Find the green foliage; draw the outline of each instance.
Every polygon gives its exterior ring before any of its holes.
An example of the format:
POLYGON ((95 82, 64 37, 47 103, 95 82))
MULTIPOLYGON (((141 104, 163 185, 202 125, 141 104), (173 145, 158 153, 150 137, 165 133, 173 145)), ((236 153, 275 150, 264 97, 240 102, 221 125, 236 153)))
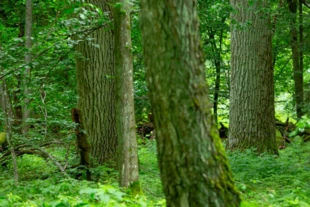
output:
POLYGON ((304 133, 305 132, 307 132, 308 135, 310 135, 310 118, 306 116, 303 116, 296 124, 296 129, 289 134, 290 137, 294 137, 304 133))
POLYGON ((237 186, 242 193, 243 198, 246 202, 241 206, 272 206, 276 207, 289 206, 310 206, 310 182, 308 178, 308 174, 310 167, 309 159, 310 143, 303 143, 301 139, 295 139, 293 143, 287 148, 281 151, 279 157, 271 155, 265 154, 261 156, 257 156, 254 150, 247 150, 244 152, 233 152, 229 153, 229 159, 235 178, 237 186))
MULTIPOLYGON (((109 184, 104 185, 83 181, 72 180, 63 179, 56 182, 52 179, 41 181, 29 181, 26 183, 21 183, 18 187, 11 189, 15 192, 13 193, 4 194, 8 189, 2 189, 2 195, 0 198, 0 206, 44 206, 48 207, 69 206, 107 206, 112 207, 125 206, 142 207, 147 206, 146 199, 138 196, 134 198, 128 196, 117 187, 109 184)), ((5 182, 6 186, 11 183, 5 182)))
MULTIPOLYGON (((19 172, 21 176, 21 181, 19 186, 15 186, 14 182, 11 178, 12 172, 10 164, 7 169, 0 167, 0 206, 45 206, 49 207, 64 206, 127 206, 140 207, 165 206, 165 200, 160 180, 160 176, 157 161, 157 155, 156 142, 153 140, 146 140, 139 145, 139 153, 140 181, 144 195, 133 196, 131 191, 119 189, 117 182, 117 170, 102 166, 90 170, 95 173, 98 178, 96 182, 64 178, 53 164, 43 159, 33 155, 24 155, 22 158, 18 157, 19 172)), ((244 152, 228 152, 229 161, 231 166, 238 189, 241 191, 243 200, 241 206, 248 207, 259 207, 263 206, 278 207, 289 207, 294 206, 307 207, 310 203, 310 186, 309 175, 310 165, 309 160, 310 142, 304 143, 301 138, 295 138, 293 142, 285 149, 280 151, 280 155, 276 156, 265 154, 258 157, 254 150, 247 150, 244 152)), ((62 157, 66 156, 63 150, 49 148, 49 151, 55 156, 62 157)))
POLYGON ((158 168, 157 159, 157 153, 156 144, 155 140, 147 140, 144 144, 139 146, 139 176, 143 191, 147 196, 153 200, 162 199, 164 198, 162 187, 159 177, 160 176, 158 168))
POLYGON ((6 133, 5 132, 1 132, 0 135, 0 144, 1 146, 4 142, 5 144, 6 138, 6 133))
MULTIPOLYGON (((12 178, 12 167, 10 162, 6 168, 0 168, 0 206, 21 206, 26 207, 31 206, 35 207, 44 206, 48 207, 71 206, 103 206, 114 207, 124 206, 141 207, 164 206, 163 198, 158 200, 156 196, 152 199, 148 198, 140 193, 124 190, 119 188, 117 182, 117 170, 105 166, 101 166, 91 169, 92 175, 98 178, 96 182, 92 182, 67 178, 64 178, 62 174, 58 172, 58 169, 50 162, 34 155, 25 155, 22 157, 18 157, 17 162, 18 162, 20 178, 21 182, 16 187, 12 178)), ((141 160, 142 172, 148 172, 149 163, 156 173, 154 177, 143 182, 146 189, 153 189, 153 185, 148 185, 150 180, 157 182, 157 191, 161 191, 161 187, 156 161, 156 157, 153 153, 156 149, 155 142, 149 142, 141 148, 143 158, 141 160), (151 158, 152 162, 146 160, 151 158)), ((65 149, 56 148, 52 148, 48 151, 55 157, 66 157, 65 149)), ((67 170, 70 174, 75 172, 67 170)), ((164 196, 161 192, 159 196, 164 196)))

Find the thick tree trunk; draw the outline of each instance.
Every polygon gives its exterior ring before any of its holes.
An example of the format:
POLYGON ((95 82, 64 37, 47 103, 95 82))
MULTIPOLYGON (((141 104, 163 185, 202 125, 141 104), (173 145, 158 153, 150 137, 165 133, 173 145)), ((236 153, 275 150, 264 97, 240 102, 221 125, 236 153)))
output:
POLYGON ((135 194, 140 192, 138 162, 138 157, 136 133, 136 127, 134 107, 133 69, 133 66, 131 50, 132 45, 131 42, 131 22, 130 13, 131 9, 130 2, 126 0, 120 0, 121 7, 116 7, 114 15, 115 43, 115 61, 116 81, 117 101, 116 109, 117 131, 119 147, 118 153, 119 159, 119 182, 121 187, 132 187, 132 190, 135 194))
MULTIPOLYGON (((77 51, 81 53, 84 57, 78 58, 76 62, 77 66, 77 89, 79 97, 78 102, 78 107, 82 112, 82 119, 88 136, 90 140, 92 156, 101 164, 108 161, 116 161, 117 153, 117 141, 115 117, 115 82, 114 59, 114 37, 111 29, 101 28, 89 35, 90 38, 94 38, 93 43, 97 44, 101 47, 97 48, 86 42, 81 43, 77 47, 77 51)), ((93 4, 109 15, 110 19, 112 10, 107 0, 103 1, 95 0, 86 0, 85 2, 93 4)))
POLYGON ((231 26, 231 61, 230 108, 230 127, 227 148, 232 150, 237 149, 256 148, 258 153, 266 152, 278 153, 275 138, 275 117, 274 94, 273 65, 272 67, 272 33, 270 24, 270 20, 262 8, 266 7, 269 1, 265 0, 261 1, 255 1, 254 5, 249 5, 248 0, 231 0, 232 5, 236 11, 232 13, 232 19, 237 22, 231 26))
POLYGON ((204 61, 200 44, 196 7, 197 1, 175 0, 142 0, 141 5, 141 18, 145 61, 147 81, 155 124, 159 165, 167 206, 183 207, 194 206, 239 206, 240 199, 233 182, 232 175, 229 169, 226 157, 219 138, 218 133, 211 114, 204 68, 204 61))
POLYGON ((297 14, 298 0, 287 0, 289 10, 291 14, 290 30, 291 40, 292 57, 293 61, 293 73, 295 88, 295 108, 296 106, 297 119, 300 119, 303 114, 303 72, 300 61, 302 60, 300 56, 300 51, 298 39, 298 31, 297 29, 298 27, 296 23, 297 14))

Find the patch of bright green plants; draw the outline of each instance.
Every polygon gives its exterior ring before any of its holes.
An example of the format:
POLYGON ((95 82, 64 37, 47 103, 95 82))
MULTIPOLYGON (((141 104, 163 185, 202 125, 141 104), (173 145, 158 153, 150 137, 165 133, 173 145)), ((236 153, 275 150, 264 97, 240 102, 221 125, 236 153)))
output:
POLYGON ((309 176, 310 168, 310 142, 304 143, 301 138, 296 137, 293 141, 286 149, 280 151, 280 156, 270 155, 266 154, 259 156, 256 155, 255 150, 247 150, 244 152, 237 152, 229 153, 229 159, 236 183, 238 188, 242 194, 243 202, 242 206, 248 206, 259 207, 263 206, 274 207, 310 207, 310 180, 309 176))
MULTIPOLYGON (((160 179, 156 156, 156 142, 147 140, 139 143, 139 152, 140 180, 143 190, 143 195, 133 197, 130 192, 118 187, 117 180, 117 171, 104 166, 94 169, 100 175, 100 179, 96 182, 91 182, 80 180, 64 178, 51 163, 45 161, 35 156, 29 155, 18 159, 19 170, 21 181, 18 186, 14 185, 11 168, 0 168, 0 206, 53 207, 108 206, 106 207, 123 206, 141 207, 164 206, 165 202, 160 179)), ((310 207, 310 181, 309 177, 310 165, 310 142, 304 143, 301 138, 295 138, 291 144, 285 149, 280 151, 280 156, 275 156, 266 154, 259 156, 256 155, 255 150, 247 150, 244 152, 228 152, 229 161, 233 172, 237 187, 241 193, 243 201, 241 206, 248 207, 260 207, 264 206, 273 207, 282 207, 291 206, 310 207)))

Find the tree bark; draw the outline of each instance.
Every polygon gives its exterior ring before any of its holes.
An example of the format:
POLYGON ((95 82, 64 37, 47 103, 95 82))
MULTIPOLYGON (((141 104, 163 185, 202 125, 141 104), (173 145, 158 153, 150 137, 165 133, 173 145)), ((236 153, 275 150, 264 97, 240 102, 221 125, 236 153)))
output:
POLYGON ((32 31, 32 23, 33 25, 32 18, 32 0, 26 0, 26 5, 25 26, 25 46, 27 50, 25 57, 25 64, 26 64, 24 72, 22 79, 23 93, 24 100, 22 101, 24 102, 22 112, 22 120, 23 122, 22 131, 25 135, 28 131, 30 126, 27 123, 27 121, 30 117, 31 111, 29 105, 30 97, 29 99, 30 91, 29 86, 30 82, 31 72, 31 67, 30 65, 32 57, 31 58, 32 39, 31 41, 32 31))
POLYGON ((133 66, 131 50, 132 46, 131 41, 131 20, 130 16, 131 8, 131 2, 126 0, 121 0, 115 3, 121 6, 116 6, 114 12, 115 45, 115 60, 116 82, 117 99, 116 102, 116 115, 117 131, 119 147, 118 153, 119 167, 119 184, 123 187, 132 187, 132 191, 135 195, 140 192, 138 164, 138 157, 136 133, 136 127, 134 107, 133 69, 133 66))
MULTIPOLYGON (((97 44, 101 47, 97 48, 86 42, 80 43, 77 47, 77 51, 81 53, 83 57, 78 57, 76 61, 77 67, 77 89, 79 97, 78 102, 78 107, 82 112, 82 119, 88 136, 90 140, 91 148, 91 154, 98 162, 100 164, 111 161, 116 161, 117 155, 117 141, 115 117, 115 81, 114 58, 114 37, 112 29, 108 28, 100 28, 88 36, 94 39, 93 43, 97 44)), ((87 0, 84 2, 93 4, 107 14, 111 19, 112 15, 112 10, 107 0, 103 1, 95 0, 87 0)))
POLYGON ((301 48, 299 48, 298 33, 296 21, 297 15, 298 0, 287 0, 289 10, 291 14, 290 19, 290 24, 291 46, 292 51, 293 67, 293 75, 295 87, 295 105, 296 109, 297 119, 301 118, 303 114, 303 71, 301 65, 300 52, 301 48))
POLYGON ((222 148, 217 129, 210 112, 211 106, 208 96, 205 74, 204 60, 200 43, 196 5, 197 1, 175 0, 142 0, 141 5, 141 17, 143 44, 147 82, 155 124, 159 165, 167 206, 183 207, 192 206, 239 206, 240 198, 235 188, 231 173, 229 169, 225 153, 222 148))
POLYGON ((247 0, 231 0, 231 4, 235 10, 231 15, 232 21, 237 22, 231 25, 231 66, 230 99, 230 126, 227 147, 229 150, 252 148, 256 148, 258 153, 269 152, 278 154, 275 137, 275 117, 274 94, 273 65, 272 67, 272 34, 269 15, 262 8, 268 7, 268 0, 256 1, 251 6, 247 0))

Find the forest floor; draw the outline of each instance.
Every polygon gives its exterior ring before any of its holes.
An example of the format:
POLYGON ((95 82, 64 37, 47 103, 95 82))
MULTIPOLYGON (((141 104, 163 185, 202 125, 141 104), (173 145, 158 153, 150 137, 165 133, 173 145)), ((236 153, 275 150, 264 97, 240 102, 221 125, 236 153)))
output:
MULTIPOLYGON (((109 207, 128 206, 136 207, 141 206, 165 206, 165 201, 162 189, 157 165, 155 141, 144 141, 139 144, 140 179, 144 194, 133 198, 130 193, 119 188, 117 182, 117 172, 113 169, 103 166, 97 168, 92 170, 93 175, 99 179, 95 182, 67 178, 62 174, 58 173, 56 168, 53 164, 33 155, 25 155, 17 159, 19 170, 19 175, 20 181, 18 186, 14 185, 13 174, 10 164, 7 168, 0 168, 0 206, 45 207, 76 207, 105 206, 109 207)), ((256 207, 310 207, 310 142, 304 143, 300 139, 296 138, 286 149, 280 151, 280 156, 265 155, 259 156, 255 156, 255 150, 248 150, 244 152, 228 152, 229 161, 233 172, 236 184, 241 194, 243 201, 241 206, 256 207)), ((58 149, 53 151, 53 155, 59 157, 64 156, 65 152, 58 149)), ((68 175, 76 173, 67 171, 68 175)))

